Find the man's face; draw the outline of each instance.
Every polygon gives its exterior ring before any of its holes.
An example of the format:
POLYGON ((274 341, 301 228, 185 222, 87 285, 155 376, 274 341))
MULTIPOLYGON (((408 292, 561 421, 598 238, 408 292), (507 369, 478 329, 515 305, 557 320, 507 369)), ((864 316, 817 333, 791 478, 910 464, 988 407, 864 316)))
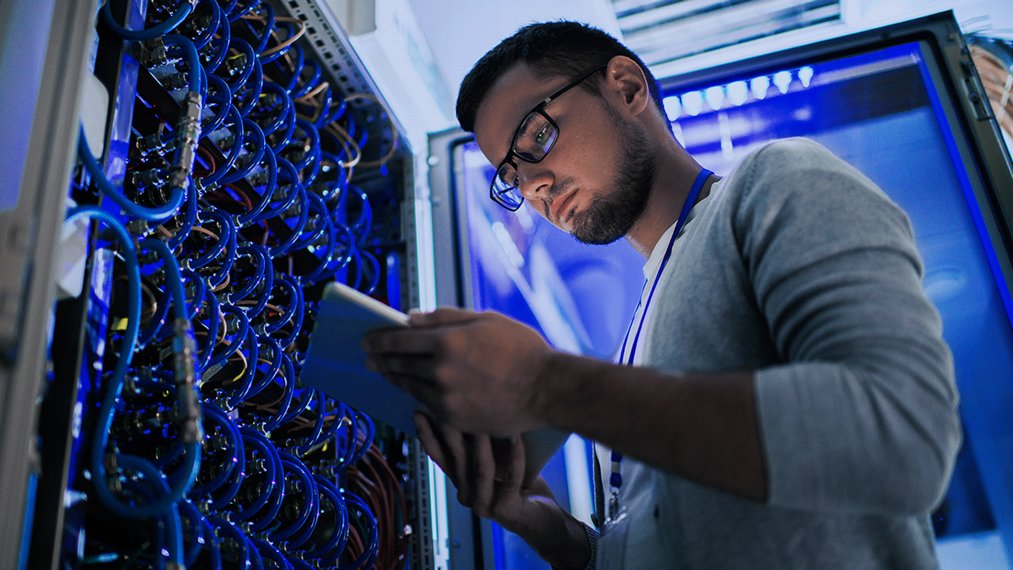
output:
MULTIPOLYGON (((585 243, 603 244, 612 242, 626 234, 643 211, 654 176, 648 135, 640 124, 626 120, 616 111, 608 107, 609 101, 576 87, 544 108, 559 126, 559 136, 549 153, 538 164, 516 160, 519 187, 525 199, 550 222, 585 243)), ((514 134, 522 120, 540 101, 567 83, 564 78, 541 79, 524 64, 517 64, 501 76, 478 109, 475 132, 479 147, 492 164, 499 164, 507 154, 514 134)), ((588 80, 600 81, 599 76, 588 80)))

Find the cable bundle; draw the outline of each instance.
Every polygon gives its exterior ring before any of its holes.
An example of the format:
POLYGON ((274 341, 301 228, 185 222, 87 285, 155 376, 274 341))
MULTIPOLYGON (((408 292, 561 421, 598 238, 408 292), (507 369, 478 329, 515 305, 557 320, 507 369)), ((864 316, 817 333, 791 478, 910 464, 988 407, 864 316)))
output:
POLYGON ((87 216, 101 223, 100 246, 116 251, 119 260, 112 267, 113 304, 101 391, 88 439, 87 488, 102 506, 98 520, 123 520, 120 530, 148 537, 135 551, 110 554, 117 537, 101 529, 88 537, 86 562, 127 566, 320 568, 400 567, 407 564, 407 508, 399 477, 378 449, 372 420, 320 392, 299 386, 298 378, 323 283, 337 278, 372 294, 383 283, 370 195, 352 182, 357 171, 385 167, 397 152, 397 130, 389 119, 389 149, 375 142, 383 137, 357 123, 351 106, 365 98, 383 110, 372 94, 344 94, 324 79, 323 69, 297 42, 306 30, 300 21, 276 14, 272 4, 245 0, 188 0, 150 4, 144 30, 128 30, 117 22, 108 4, 102 6, 100 31, 122 39, 143 67, 123 185, 109 181, 82 134, 78 152, 91 186, 98 190, 103 205, 73 209, 67 219, 87 216), (132 529, 129 520, 151 521, 132 529))

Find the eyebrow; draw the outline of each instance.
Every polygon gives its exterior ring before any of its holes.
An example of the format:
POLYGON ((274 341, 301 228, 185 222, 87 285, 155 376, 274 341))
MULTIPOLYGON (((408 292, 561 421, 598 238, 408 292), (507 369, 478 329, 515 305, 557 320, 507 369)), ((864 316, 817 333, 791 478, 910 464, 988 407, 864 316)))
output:
POLYGON ((507 147, 507 153, 503 160, 500 161, 500 165, 508 158, 513 151, 513 146, 521 127, 529 116, 541 106, 546 104, 568 90, 575 87, 590 78, 598 72, 607 69, 607 63, 604 63, 568 82, 555 91, 538 102, 523 115, 514 130, 507 147))
POLYGON ((566 90, 570 84, 568 83, 561 87, 549 95, 539 100, 522 115, 514 128, 507 145, 507 152, 498 164, 503 164, 512 153, 515 140, 516 140, 521 128, 528 117, 542 105, 555 98, 562 92, 566 90))

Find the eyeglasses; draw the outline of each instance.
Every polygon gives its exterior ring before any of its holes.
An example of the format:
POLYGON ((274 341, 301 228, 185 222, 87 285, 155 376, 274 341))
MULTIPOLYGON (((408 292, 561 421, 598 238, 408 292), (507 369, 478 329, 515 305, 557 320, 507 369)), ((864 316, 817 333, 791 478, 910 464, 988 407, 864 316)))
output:
POLYGON ((545 110, 547 105, 569 90, 585 81, 596 73, 607 68, 604 64, 599 66, 558 90, 543 100, 527 114, 516 130, 508 154, 498 166, 490 186, 490 196, 493 201, 509 211, 515 211, 519 209, 524 199, 519 187, 516 158, 529 163, 538 163, 545 158, 554 145, 559 135, 559 126, 545 110))

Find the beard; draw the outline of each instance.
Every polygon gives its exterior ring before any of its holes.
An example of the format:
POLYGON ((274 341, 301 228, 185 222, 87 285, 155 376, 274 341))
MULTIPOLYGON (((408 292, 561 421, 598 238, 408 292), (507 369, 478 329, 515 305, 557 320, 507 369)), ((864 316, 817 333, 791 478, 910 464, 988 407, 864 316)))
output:
POLYGON ((645 209, 655 174, 654 162, 651 156, 649 138, 644 127, 637 123, 626 122, 613 110, 605 105, 620 137, 621 158, 619 172, 613 185, 614 189, 610 195, 597 197, 575 221, 571 235, 582 243, 597 245, 609 244, 626 235, 645 209))

